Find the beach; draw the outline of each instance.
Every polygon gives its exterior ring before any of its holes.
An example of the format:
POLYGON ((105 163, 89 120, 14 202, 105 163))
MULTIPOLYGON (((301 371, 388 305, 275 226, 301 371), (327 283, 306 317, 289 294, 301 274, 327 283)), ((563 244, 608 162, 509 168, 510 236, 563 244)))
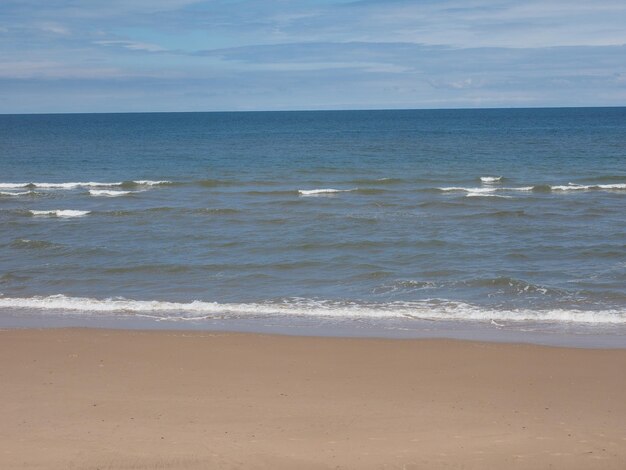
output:
POLYGON ((347 1, 52 1, 0 1, 0 225, 0 470, 626 470, 626 2, 602 1, 565 7, 565 2, 347 1))
POLYGON ((626 465, 626 349, 583 349, 446 340, 405 340, 303 337, 235 333, 69 329, 7 329, 0 332, 0 469, 158 469, 257 468, 280 469, 355 468, 361 469, 506 468, 621 469, 626 465))

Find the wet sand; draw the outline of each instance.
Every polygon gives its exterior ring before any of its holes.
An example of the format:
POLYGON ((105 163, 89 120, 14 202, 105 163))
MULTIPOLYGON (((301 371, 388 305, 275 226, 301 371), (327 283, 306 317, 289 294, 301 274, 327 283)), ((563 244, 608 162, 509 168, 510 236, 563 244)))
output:
POLYGON ((338 468, 369 469, 484 469, 491 468, 626 469, 626 350, 581 349, 444 340, 410 340, 323 338, 199 332, 133 331, 86 329, 0 330, 0 469, 190 469, 237 468, 297 469, 338 468))

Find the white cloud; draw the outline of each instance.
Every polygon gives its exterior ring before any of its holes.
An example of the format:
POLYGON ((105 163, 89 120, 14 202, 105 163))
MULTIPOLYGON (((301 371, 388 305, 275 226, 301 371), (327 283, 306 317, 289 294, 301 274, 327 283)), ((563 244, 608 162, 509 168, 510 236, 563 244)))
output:
POLYGON ((42 60, 34 60, 30 61, 0 61, 0 79, 7 79, 16 80, 25 79, 30 80, 34 79, 41 80, 99 80, 151 78, 166 80, 178 79, 185 76, 184 72, 159 68, 147 69, 130 69, 121 67, 93 64, 76 64, 66 61, 42 60))
POLYGON ((69 29, 62 25, 55 23, 44 23, 39 26, 40 29, 45 32, 65 36, 71 34, 69 29))
POLYGON ((48 60, 41 60, 37 61, 24 61, 6 62, 4 61, 0 63, 0 78, 21 79, 37 79, 80 78, 84 79, 101 78, 114 78, 128 76, 127 72, 121 69, 113 67, 96 67, 90 68, 73 66, 63 62, 52 61, 48 60))
POLYGON ((134 96, 149 109, 157 102, 179 109, 240 109, 334 107, 403 107, 505 105, 626 104, 626 46, 626 3, 622 0, 601 0, 591 3, 556 0, 376 0, 352 1, 312 0, 284 1, 246 0, 0 0, 1 35, 0 62, 0 103, 9 99, 18 107, 35 96, 64 104, 62 91, 84 93, 85 103, 110 110, 110 101, 97 101, 103 96, 134 96), (170 101, 153 100, 165 94, 170 101))
POLYGON ((167 50, 158 45, 154 44, 140 42, 125 40, 99 40, 92 43, 103 46, 118 46, 127 49, 136 51, 159 52, 163 52, 167 50))

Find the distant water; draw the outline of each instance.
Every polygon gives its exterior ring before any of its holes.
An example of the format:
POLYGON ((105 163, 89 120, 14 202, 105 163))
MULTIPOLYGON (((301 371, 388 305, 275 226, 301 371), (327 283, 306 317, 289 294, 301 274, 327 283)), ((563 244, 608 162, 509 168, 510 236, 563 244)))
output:
POLYGON ((56 318, 151 321, 209 327, 217 320, 236 328, 237 322, 340 326, 346 330, 364 328, 401 329, 472 322, 489 328, 576 331, 624 335, 626 331, 626 108, 567 109, 131 114, 69 115, 0 115, 0 318, 29 318, 30 322, 56 318))

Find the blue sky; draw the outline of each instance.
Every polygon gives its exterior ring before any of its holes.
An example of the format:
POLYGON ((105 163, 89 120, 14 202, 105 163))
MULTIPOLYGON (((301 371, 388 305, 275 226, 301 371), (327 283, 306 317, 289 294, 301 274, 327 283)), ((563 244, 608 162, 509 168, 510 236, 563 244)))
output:
POLYGON ((626 2, 622 0, 598 0, 594 2, 482 0, 405 1, 401 0, 276 0, 0 0, 0 113, 157 111, 499 107, 570 106, 626 106, 626 2))

